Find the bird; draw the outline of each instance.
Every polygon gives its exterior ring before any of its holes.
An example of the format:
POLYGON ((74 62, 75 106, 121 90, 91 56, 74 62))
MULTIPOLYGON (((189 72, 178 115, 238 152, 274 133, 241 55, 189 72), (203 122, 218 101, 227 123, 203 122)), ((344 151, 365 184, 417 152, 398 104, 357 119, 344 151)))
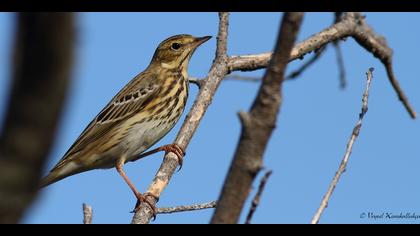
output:
POLYGON ((158 46, 147 68, 136 76, 114 96, 111 100, 88 125, 60 160, 41 181, 40 186, 42 188, 68 177, 79 173, 96 169, 104 169, 115 168, 137 198, 136 208, 132 211, 136 212, 141 202, 145 202, 155 211, 154 205, 147 201, 146 195, 150 193, 141 194, 130 180, 123 170, 124 164, 130 161, 135 161, 144 157, 160 151, 173 152, 178 158, 178 163, 181 169, 185 152, 176 144, 164 145, 147 152, 146 151, 166 135, 175 125, 180 118, 185 108, 188 96, 189 83, 187 70, 192 55, 200 45, 209 40, 212 36, 197 37, 187 34, 179 34, 163 40, 158 46))

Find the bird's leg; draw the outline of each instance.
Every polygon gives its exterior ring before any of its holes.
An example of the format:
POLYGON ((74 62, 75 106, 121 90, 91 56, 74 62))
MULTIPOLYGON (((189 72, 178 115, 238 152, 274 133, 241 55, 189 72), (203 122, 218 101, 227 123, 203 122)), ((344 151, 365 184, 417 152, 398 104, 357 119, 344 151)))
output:
POLYGON ((179 167, 178 171, 181 170, 183 163, 183 158, 185 155, 185 153, 183 149, 176 144, 167 144, 169 145, 165 145, 152 150, 144 153, 140 155, 132 161, 134 161, 150 155, 161 151, 165 151, 165 154, 172 152, 177 155, 179 167))
POLYGON ((153 212, 153 217, 156 218, 157 209, 156 208, 151 202, 147 200, 146 196, 151 196, 156 197, 149 193, 146 193, 143 195, 138 191, 125 173, 123 169, 124 162, 123 160, 119 160, 118 162, 117 160, 116 169, 117 171, 125 181, 133 192, 137 199, 137 202, 134 210, 132 211, 135 212, 136 212, 140 206, 141 202, 144 202, 149 205, 153 212))

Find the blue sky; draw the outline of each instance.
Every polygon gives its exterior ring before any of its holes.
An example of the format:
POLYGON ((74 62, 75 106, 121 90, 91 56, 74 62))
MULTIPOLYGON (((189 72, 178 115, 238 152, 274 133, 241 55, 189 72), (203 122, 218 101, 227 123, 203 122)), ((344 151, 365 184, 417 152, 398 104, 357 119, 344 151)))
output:
MULTIPOLYGON (((420 219, 372 219, 360 217, 362 213, 413 213, 420 215, 419 167, 420 163, 420 121, 410 119, 387 79, 385 71, 380 62, 355 43, 353 39, 347 39, 342 45, 348 83, 346 90, 339 90, 338 72, 334 49, 329 48, 319 61, 295 81, 286 82, 283 89, 284 98, 276 128, 264 157, 264 165, 273 172, 253 220, 254 223, 309 223, 319 204, 343 156, 346 144, 360 111, 366 71, 370 66, 375 68, 368 111, 347 168, 319 223, 420 223, 420 219)), ((46 168, 45 173, 57 162, 89 122, 113 96, 134 76, 146 67, 160 41, 175 34, 186 33, 198 36, 211 35, 216 36, 218 20, 217 13, 79 13, 77 21, 76 59, 69 96, 62 115, 60 128, 46 168)), ((189 146, 182 171, 175 174, 170 184, 161 197, 159 206, 173 206, 205 202, 217 199, 240 134, 240 124, 236 114, 240 110, 248 110, 256 94, 259 85, 255 83, 227 81, 223 82, 189 146)), ((82 203, 89 203, 94 209, 93 223, 129 223, 135 200, 130 190, 114 169, 90 171, 70 177, 44 189, 24 218, 23 223, 82 223, 82 203)), ((379 33, 385 36, 394 53, 394 68, 401 85, 415 108, 420 112, 420 81, 417 74, 420 36, 420 31, 408 27, 420 19, 420 13, 366 13, 368 23, 379 33)), ((231 13, 228 53, 233 55, 266 52, 272 50, 277 35, 281 13, 231 13)), ((0 117, 3 117, 8 83, 14 19, 11 13, 0 13, 0 86, 0 117)), ((159 167, 164 154, 160 153, 125 166, 126 171, 141 192, 145 190, 159 167)), ((215 53, 215 37, 198 49, 192 59, 189 70, 190 76, 203 77, 208 72, 215 53)), ((204 210, 195 212, 159 215, 154 223, 208 223, 213 211, 204 210)), ((299 41, 330 25, 333 19, 331 13, 307 13, 299 37, 299 41)), ((158 145, 172 143, 182 121, 182 117, 179 123, 158 145)), ((198 90, 192 85, 187 110, 190 108, 198 90)), ((289 71, 303 63, 296 60, 289 65, 289 71)), ((261 77, 262 70, 242 75, 261 77)), ((250 204, 249 200, 245 207, 247 212, 250 204)))

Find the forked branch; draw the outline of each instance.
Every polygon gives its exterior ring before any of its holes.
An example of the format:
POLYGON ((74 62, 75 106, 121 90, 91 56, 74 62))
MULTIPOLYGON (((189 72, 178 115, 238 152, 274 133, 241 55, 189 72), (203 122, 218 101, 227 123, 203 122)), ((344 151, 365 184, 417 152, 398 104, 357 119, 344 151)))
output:
MULTIPOLYGON (((396 92, 399 99, 402 103, 412 119, 416 119, 416 112, 409 102, 407 97, 398 82, 393 71, 392 62, 392 50, 386 42, 385 38, 375 33, 373 29, 365 22, 364 17, 357 13, 345 13, 337 23, 327 28, 296 45, 293 49, 290 55, 290 61, 301 58, 308 53, 324 46, 327 44, 343 38, 350 37, 354 38, 360 45, 380 60, 384 66, 387 72, 389 81, 396 92)), ((272 54, 270 51, 265 53, 250 55, 232 56, 229 62, 229 72, 236 71, 250 71, 267 67, 272 54)))

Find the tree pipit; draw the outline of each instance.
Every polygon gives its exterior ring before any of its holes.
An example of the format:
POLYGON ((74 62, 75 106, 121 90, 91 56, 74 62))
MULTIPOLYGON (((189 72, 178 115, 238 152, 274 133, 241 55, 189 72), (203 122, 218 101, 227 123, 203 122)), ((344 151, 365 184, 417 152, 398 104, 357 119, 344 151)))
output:
POLYGON ((85 129, 59 162, 41 182, 42 187, 46 186, 69 176, 94 169, 115 167, 118 172, 129 186, 137 198, 137 202, 134 211, 138 208, 140 202, 147 202, 156 214, 154 205, 147 201, 144 195, 137 191, 135 187, 124 172, 123 165, 129 161, 134 161, 159 151, 172 152, 177 155, 180 167, 185 153, 177 144, 165 145, 145 153, 144 152, 157 142, 173 128, 182 114, 187 101, 189 84, 187 71, 189 62, 196 48, 211 38, 210 36, 198 37, 184 34, 170 37, 159 44, 148 67, 142 72, 133 78, 102 110, 85 129))

